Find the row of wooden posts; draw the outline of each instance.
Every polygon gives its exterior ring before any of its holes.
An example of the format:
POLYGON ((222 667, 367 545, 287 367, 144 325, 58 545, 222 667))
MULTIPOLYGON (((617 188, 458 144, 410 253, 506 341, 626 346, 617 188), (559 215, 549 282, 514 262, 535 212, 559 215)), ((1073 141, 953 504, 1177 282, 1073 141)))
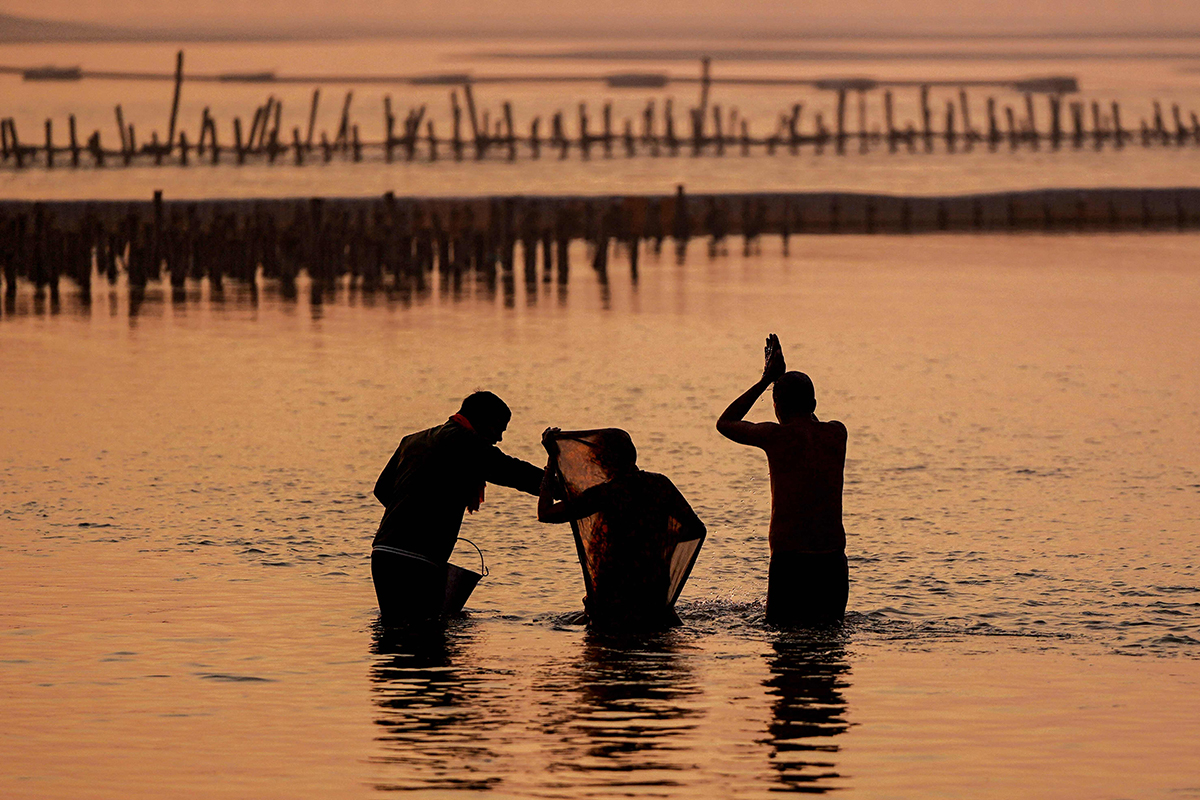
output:
POLYGON ((939 131, 928 85, 920 88, 920 123, 897 123, 891 89, 883 92, 884 129, 869 127, 866 89, 838 88, 835 114, 829 122, 821 112, 813 114, 813 124, 805 129, 803 104, 796 104, 778 116, 775 128, 768 136, 752 136, 748 119, 709 101, 709 81, 702 80, 699 105, 688 110, 689 131, 677 129, 672 99, 666 99, 660 115, 654 99, 647 102, 638 125, 627 117, 620 132, 615 131, 611 103, 603 104, 599 128, 594 130, 586 103, 579 104, 576 132, 572 136, 563 112, 555 112, 544 131, 540 117, 533 117, 526 136, 517 132, 511 102, 505 101, 496 119, 478 108, 470 82, 450 94, 451 137, 440 139, 425 105, 408 109, 401 125, 389 95, 383 100, 383 140, 364 143, 352 115, 353 90, 344 95, 338 129, 315 138, 321 89, 314 89, 305 128, 293 126, 289 135, 283 124, 282 101, 270 95, 245 128, 237 116, 232 121, 232 148, 222 146, 215 117, 205 106, 196 136, 177 130, 180 96, 184 80, 182 51, 177 56, 174 92, 165 140, 154 130, 148 142, 139 143, 134 124, 126 120, 120 104, 114 110, 120 146, 115 150, 102 144, 101 130, 94 130, 81 145, 74 114, 68 117, 68 144, 55 144, 53 119, 44 121, 44 144, 34 146, 21 138, 13 117, 0 118, 0 162, 18 168, 38 164, 53 168, 61 155, 75 168, 88 159, 96 168, 109 164, 218 162, 227 151, 239 165, 250 159, 287 162, 330 161, 336 156, 361 162, 365 151, 381 154, 388 163, 396 157, 438 159, 443 152, 460 161, 469 153, 479 160, 496 151, 515 160, 522 145, 536 159, 545 147, 564 159, 574 149, 587 158, 596 147, 609 157, 620 146, 626 155, 742 152, 795 152, 806 145, 843 154, 854 141, 861 152, 883 143, 893 152, 901 148, 932 150, 939 139, 949 151, 984 143, 991 148, 1083 145, 1200 145, 1200 117, 1173 104, 1168 117, 1159 101, 1153 101, 1153 116, 1134 132, 1123 124, 1119 103, 1067 101, 1061 93, 1046 94, 1046 122, 1041 125, 1033 93, 1024 93, 1023 107, 1004 106, 1002 117, 994 97, 987 98, 985 127, 975 125, 966 90, 946 103, 939 131), (850 94, 857 94, 857 127, 850 127, 850 94), (470 127, 470 140, 463 133, 464 115, 470 127))
POLYGON ((422 284, 435 270, 441 275, 512 273, 519 262, 525 281, 568 281, 571 241, 587 242, 590 267, 606 276, 613 244, 619 244, 636 279, 642 243, 658 251, 670 237, 681 259, 691 238, 708 237, 710 255, 720 251, 728 237, 740 236, 748 254, 763 235, 781 235, 785 252, 793 234, 956 231, 1180 230, 1200 228, 1200 189, 1127 189, 1053 190, 939 197, 903 197, 849 193, 687 195, 680 186, 673 195, 608 197, 500 197, 428 199, 398 197, 211 201, 165 201, 158 191, 152 201, 0 202, 0 271, 10 300, 23 280, 55 298, 61 277, 76 283, 84 297, 90 297, 93 274, 114 283, 123 272, 131 291, 164 279, 180 290, 191 280, 207 279, 215 292, 228 280, 254 286, 260 280, 277 280, 287 292, 302 271, 309 275, 317 292, 348 277, 365 291, 422 284))

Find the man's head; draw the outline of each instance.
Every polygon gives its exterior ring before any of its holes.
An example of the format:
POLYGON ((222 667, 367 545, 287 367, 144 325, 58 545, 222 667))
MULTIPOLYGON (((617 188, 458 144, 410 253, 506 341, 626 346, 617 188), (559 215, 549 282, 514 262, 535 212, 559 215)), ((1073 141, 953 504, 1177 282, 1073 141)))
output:
POLYGON ((476 391, 464 399, 458 413, 467 418, 476 432, 488 442, 493 444, 501 441, 504 432, 511 418, 511 409, 496 395, 487 391, 476 391))
POLYGON ((772 392, 776 415, 781 423, 811 415, 816 408, 815 391, 811 379, 804 373, 797 371, 787 371, 775 381, 772 392))

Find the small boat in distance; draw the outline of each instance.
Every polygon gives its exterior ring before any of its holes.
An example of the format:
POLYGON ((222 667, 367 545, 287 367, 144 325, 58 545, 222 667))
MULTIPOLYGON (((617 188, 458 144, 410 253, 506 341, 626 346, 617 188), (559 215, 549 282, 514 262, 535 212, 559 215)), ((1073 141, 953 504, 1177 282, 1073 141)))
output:
POLYGON ((23 80, 29 81, 42 80, 56 80, 61 81, 78 80, 82 79, 82 71, 80 66, 63 67, 51 66, 44 66, 22 70, 23 80))
POLYGON ((260 71, 262 72, 230 73, 223 73, 218 76, 218 81, 223 82, 236 82, 255 83, 272 82, 276 80, 276 74, 272 71, 260 71))

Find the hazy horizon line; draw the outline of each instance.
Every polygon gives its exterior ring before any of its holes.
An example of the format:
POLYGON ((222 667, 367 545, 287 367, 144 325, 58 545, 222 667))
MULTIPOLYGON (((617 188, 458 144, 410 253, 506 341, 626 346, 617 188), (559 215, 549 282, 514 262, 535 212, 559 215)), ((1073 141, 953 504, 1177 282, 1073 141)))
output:
POLYGON ((615 21, 601 25, 591 22, 587 29, 556 21, 541 26, 490 24, 470 28, 443 23, 406 24, 402 29, 362 23, 296 22, 267 31, 260 24, 181 27, 169 25, 119 26, 29 17, 0 13, 0 44, 72 42, 224 42, 413 39, 436 37, 479 39, 502 37, 532 39, 547 38, 592 40, 619 37, 641 41, 655 39, 728 39, 791 40, 843 39, 977 40, 1048 39, 1079 40, 1112 39, 1200 39, 1200 30, 1094 30, 980 31, 964 25, 959 31, 925 31, 900 27, 865 30, 860 26, 850 29, 837 26, 809 26, 802 30, 763 29, 754 25, 698 24, 690 26, 666 25, 658 28, 615 21))

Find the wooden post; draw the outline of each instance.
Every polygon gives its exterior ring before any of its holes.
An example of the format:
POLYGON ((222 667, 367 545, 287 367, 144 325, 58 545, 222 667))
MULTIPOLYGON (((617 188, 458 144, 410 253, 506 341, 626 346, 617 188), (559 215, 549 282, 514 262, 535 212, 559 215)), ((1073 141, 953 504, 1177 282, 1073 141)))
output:
POLYGON ((944 135, 946 145, 948 150, 952 152, 955 150, 956 144, 955 111, 955 103, 951 100, 947 100, 946 105, 946 115, 944 135))
POLYGON ((178 50, 177 54, 174 84, 174 89, 171 113, 169 123, 167 141, 168 155, 173 145, 179 106, 183 76, 183 64, 184 54, 182 50, 178 50))
POLYGON ((8 118, 0 118, 0 159, 6 160, 9 156, 10 152, 8 134, 8 118))
POLYGON ((707 111, 711 82, 711 77, 710 72, 711 60, 706 56, 701 59, 701 90, 699 108, 699 118, 700 124, 697 136, 702 142, 704 135, 703 125, 707 111))
POLYGON ((968 145, 980 138, 971 123, 968 96, 965 89, 960 89, 959 94, 963 133, 963 135, 968 145))
POLYGON ((8 125, 10 140, 10 145, 14 154, 17 168, 22 168, 24 164, 24 151, 20 143, 14 119, 8 118, 8 125))
POLYGON ((555 112, 552 121, 552 141, 560 147, 560 159, 565 159, 568 153, 569 141, 566 137, 563 125, 562 112, 555 112))
POLYGON ((76 126, 76 121, 75 117, 72 113, 68 118, 69 126, 69 135, 72 158, 72 167, 78 167, 80 159, 80 150, 77 139, 76 126))
POLYGON ((579 112, 580 142, 582 153, 586 159, 589 155, 591 142, 591 138, 588 131, 588 118, 586 108, 586 104, 581 102, 578 108, 579 112))
POLYGON ((930 90, 928 85, 922 85, 920 88, 920 99, 923 128, 923 134, 927 151, 932 148, 932 139, 933 133, 931 123, 931 113, 929 105, 929 92, 930 90))
POLYGON ((988 140, 990 145, 994 150, 1000 139, 1000 132, 996 117, 996 108, 994 98, 989 96, 987 102, 988 130, 988 140))
POLYGON ((426 105, 421 105, 413 114, 411 131, 408 141, 408 151, 410 160, 414 157, 417 141, 420 136, 420 126, 426 112, 426 105))
POLYGON ((313 147, 313 139, 317 114, 319 105, 320 89, 318 88, 313 91, 306 137, 305 138, 305 147, 306 151, 311 151, 313 147))
POLYGON ((649 99, 643 113, 643 125, 642 142, 647 145, 656 144, 656 139, 654 130, 655 100, 649 99))
POLYGON ((672 98, 667 98, 665 102, 664 112, 665 136, 668 148, 672 156, 677 154, 679 145, 675 130, 673 112, 673 102, 672 98))
POLYGON ((790 116, 787 120, 787 124, 789 136, 789 144, 792 154, 797 154, 800 141, 800 133, 799 128, 800 120, 803 108, 801 104, 794 104, 792 108, 792 112, 790 116))
POLYGON ((860 153, 866 153, 868 149, 867 115, 866 98, 866 93, 861 88, 858 92, 858 132, 860 145, 859 147, 860 153))
POLYGON ((749 156, 751 147, 751 138, 747 119, 740 119, 741 129, 742 155, 745 156, 749 156))
POLYGON ((245 150, 243 145, 241 121, 239 117, 233 118, 234 143, 237 161, 238 164, 244 164, 245 158, 245 150))
POLYGON ((613 138, 612 129, 612 106, 611 102, 606 102, 603 108, 603 142, 606 157, 611 157, 612 153, 612 142, 613 138))
POLYGON ((438 157, 437 147, 438 143, 435 133, 433 120, 429 119, 426 124, 427 126, 427 138, 430 154, 430 161, 435 161, 438 157))
POLYGON ((275 100, 273 96, 269 96, 266 103, 261 109, 261 119, 255 136, 250 144, 252 151, 257 152, 262 152, 267 139, 268 133, 271 123, 275 100))
POLYGON ((294 164, 300 167, 303 163, 304 146, 301 140, 299 127, 293 127, 294 164))
POLYGON ((1152 101, 1154 114, 1154 135, 1164 144, 1169 143, 1169 136, 1165 128, 1161 106, 1158 100, 1152 101))
POLYGON ((327 163, 331 161, 333 147, 323 131, 321 134, 321 145, 323 157, 323 161, 327 163))
POLYGON ((286 146, 280 144, 281 114, 282 102, 279 100, 275 100, 274 107, 274 122, 272 126, 268 142, 269 154, 269 159, 273 161, 278 152, 282 150, 286 150, 286 146))
POLYGON ((1018 144, 1018 132, 1016 127, 1015 116, 1014 112, 1011 106, 1006 105, 1005 109, 1006 119, 1008 127, 1008 136, 1011 149, 1015 149, 1018 144))
POLYGON ((627 157, 633 157, 635 154, 635 138, 633 130, 633 124, 631 120, 626 118, 624 122, 624 143, 627 157))
POLYGON ((46 165, 48 169, 53 168, 54 163, 54 149, 52 133, 52 119, 47 118, 45 122, 45 137, 46 165))
MULTIPOLYGON (((208 119, 209 133, 209 138, 211 157, 211 163, 215 165, 218 163, 221 149, 218 140, 216 123, 214 118, 210 116, 208 119)), ((132 127, 131 125, 130 136, 131 148, 132 146, 132 127)))
POLYGON ((714 141, 716 145, 716 151, 717 155, 724 155, 724 134, 722 120, 721 109, 719 105, 713 104, 713 111, 714 133, 714 141))
MULTIPOLYGON (((115 107, 115 116, 119 134, 122 153, 124 154, 129 148, 126 139, 126 127, 123 118, 122 107, 118 103, 115 107)), ((125 163, 128 164, 128 159, 125 163)))
POLYGON ((1093 128, 1092 132, 1095 146, 1099 148, 1105 135, 1099 103, 1093 100, 1091 104, 1092 122, 1093 128))
POLYGON ((391 105, 391 99, 389 95, 384 95, 384 140, 385 162, 391 164, 394 139, 394 128, 395 118, 392 112, 391 105))
POLYGON ((1084 123, 1084 107, 1082 102, 1072 102, 1070 105, 1073 127, 1073 143, 1076 148, 1081 147, 1085 136, 1084 123))
POLYGON ((344 153, 349 149, 350 145, 349 137, 350 133, 350 109, 354 91, 350 90, 346 94, 340 119, 338 132, 334 142, 335 146, 339 145, 344 153))
POLYGON ((529 140, 531 151, 531 156, 536 159, 540 154, 540 139, 539 135, 540 117, 535 116, 532 121, 530 127, 530 135, 529 140))
POLYGON ((188 164, 189 146, 186 132, 181 130, 179 136, 180 160, 181 166, 187 166, 188 164))
POLYGON ((1040 140, 1040 135, 1037 127, 1032 93, 1026 92, 1024 96, 1027 120, 1027 134, 1031 143, 1036 149, 1040 140))
POLYGON ((476 158, 482 158, 484 146, 480 132, 473 94, 470 83, 464 84, 464 93, 467 105, 468 115, 476 150, 476 158))
POLYGON ((1061 96, 1057 94, 1050 94, 1048 98, 1050 113, 1050 137, 1052 146, 1055 150, 1059 147, 1061 138, 1061 96))
POLYGON ((263 119, 265 108, 260 105, 255 111, 251 126, 246 139, 245 146, 245 151, 254 151, 260 127, 263 123, 263 119))
MULTIPOLYGON (((91 137, 93 157, 97 167, 103 167, 105 159, 104 152, 101 142, 100 132, 96 130, 91 137)), ((15 139, 15 127, 12 130, 15 139)))
POLYGON ((896 132, 894 122, 893 98, 890 90, 885 90, 884 99, 885 123, 887 139, 889 144, 889 151, 894 152, 896 148, 896 132))
POLYGON ((1118 101, 1112 101, 1111 109, 1112 109, 1113 130, 1114 140, 1117 147, 1122 147, 1125 134, 1120 119, 1120 109, 1118 101))
POLYGON ((458 102, 457 93, 452 91, 451 93, 452 119, 452 147, 456 161, 462 159, 463 144, 461 136, 461 109, 458 102))
POLYGON ((359 132, 359 126, 355 124, 351 127, 352 135, 352 154, 354 162, 360 162, 362 159, 362 147, 359 132))
POLYGON ((208 106, 202 110, 202 114, 198 130, 198 135, 195 144, 196 154, 198 159, 203 157, 205 152, 205 146, 208 130, 208 106))
POLYGON ((1172 104, 1172 110, 1173 120, 1176 127, 1176 144, 1180 146, 1184 144, 1187 134, 1182 120, 1180 108, 1178 104, 1172 104))
MULTIPOLYGON (((164 153, 164 149, 159 142, 156 131, 152 131, 151 138, 151 142, 150 146, 155 158, 155 166, 161 166, 164 153)), ((91 145, 91 141, 89 138, 89 148, 91 145)))
POLYGON ((846 95, 846 89, 838 89, 836 117, 836 150, 838 154, 843 154, 845 145, 846 134, 845 127, 846 95))
POLYGON ((508 159, 511 161, 516 159, 516 141, 511 104, 509 101, 504 101, 503 106, 504 117, 506 128, 506 141, 508 148, 508 159))

